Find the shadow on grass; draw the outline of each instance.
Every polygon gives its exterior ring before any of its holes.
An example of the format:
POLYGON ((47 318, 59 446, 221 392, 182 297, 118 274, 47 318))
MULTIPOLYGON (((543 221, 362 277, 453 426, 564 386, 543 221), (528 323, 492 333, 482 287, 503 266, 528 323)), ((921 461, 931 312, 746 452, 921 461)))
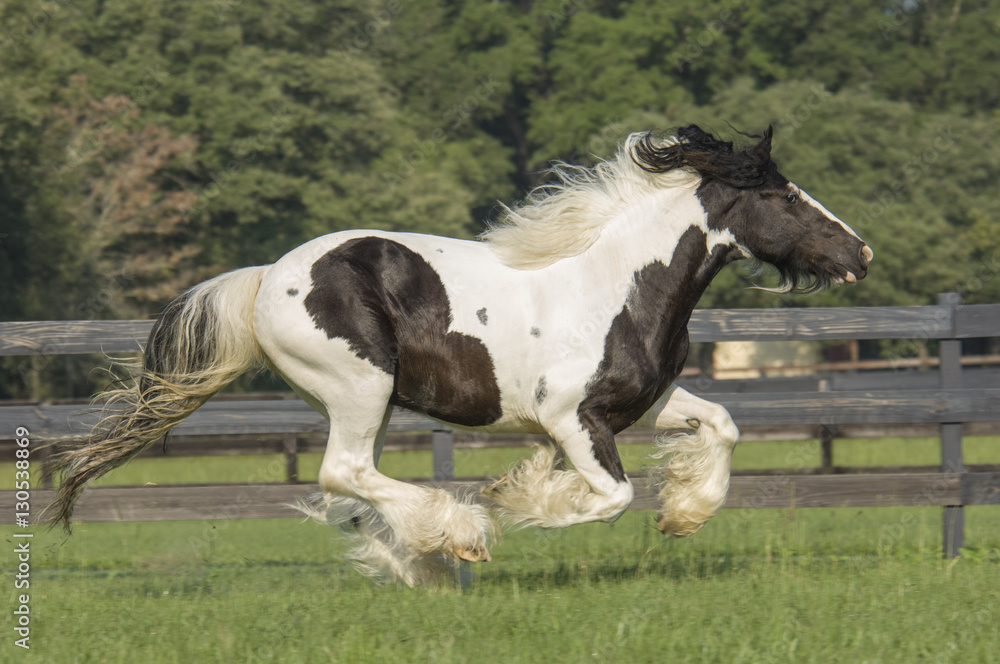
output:
POLYGON ((761 564, 760 556, 700 555, 664 555, 654 558, 648 557, 632 560, 617 559, 562 561, 539 564, 535 561, 512 562, 483 570, 476 582, 485 585, 495 584, 504 585, 516 581, 520 588, 527 589, 556 588, 608 583, 613 584, 629 581, 674 582, 695 579, 725 578, 750 572, 761 564))

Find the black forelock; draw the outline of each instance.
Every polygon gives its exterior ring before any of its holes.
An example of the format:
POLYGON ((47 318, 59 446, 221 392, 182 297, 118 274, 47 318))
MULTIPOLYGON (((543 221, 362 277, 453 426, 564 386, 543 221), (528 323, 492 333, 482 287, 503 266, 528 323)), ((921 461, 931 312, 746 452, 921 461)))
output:
POLYGON ((693 124, 679 128, 671 133, 677 140, 667 145, 653 132, 647 133, 636 146, 631 156, 637 165, 650 173, 662 173, 685 167, 694 169, 706 180, 712 179, 734 187, 745 188, 761 186, 777 172, 777 166, 770 157, 772 128, 768 127, 762 136, 752 136, 760 139, 758 143, 742 149, 735 149, 732 142, 723 140, 693 124))

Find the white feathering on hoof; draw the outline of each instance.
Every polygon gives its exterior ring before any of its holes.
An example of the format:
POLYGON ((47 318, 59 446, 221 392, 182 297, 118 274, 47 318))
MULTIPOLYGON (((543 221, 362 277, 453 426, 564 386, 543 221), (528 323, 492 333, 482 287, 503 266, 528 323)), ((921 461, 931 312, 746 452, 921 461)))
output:
POLYGON ((483 495, 499 506, 501 514, 507 521, 525 526, 536 526, 548 528, 561 528, 578 522, 575 517, 587 495, 591 493, 590 487, 579 473, 573 470, 555 469, 556 459, 554 448, 538 445, 532 459, 524 459, 499 480, 483 490, 483 495))
POLYGON ((665 534, 684 537, 694 534, 721 508, 725 501, 729 486, 730 462, 735 443, 729 444, 723 439, 712 435, 710 427, 702 426, 694 431, 657 436, 654 440, 657 449, 651 456, 656 459, 665 459, 650 476, 658 482, 661 506, 658 518, 658 528, 665 534))
POLYGON ((339 528, 352 545, 346 557, 362 574, 388 582, 400 582, 410 586, 434 586, 453 578, 458 555, 449 549, 454 541, 476 542, 466 549, 482 554, 481 560, 490 560, 486 547, 486 535, 496 531, 484 507, 465 501, 460 501, 443 490, 432 489, 428 500, 431 504, 421 506, 420 514, 433 513, 444 519, 449 526, 458 530, 447 534, 433 525, 442 523, 437 519, 428 519, 422 528, 417 529, 421 539, 409 546, 370 504, 350 497, 318 493, 299 499, 293 507, 319 523, 339 528), (425 508, 442 510, 437 512, 423 512, 425 508))

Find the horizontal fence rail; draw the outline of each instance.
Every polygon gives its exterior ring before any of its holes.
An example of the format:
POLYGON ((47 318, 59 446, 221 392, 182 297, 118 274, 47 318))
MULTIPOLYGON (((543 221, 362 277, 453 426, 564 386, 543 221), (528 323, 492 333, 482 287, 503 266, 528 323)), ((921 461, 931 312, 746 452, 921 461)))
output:
MULTIPOLYGON (((719 309, 694 311, 688 325, 692 342, 869 339, 959 339, 997 336, 1000 332, 1000 304, 948 306, 799 308, 733 310, 719 309)), ((0 356, 138 352, 144 344, 153 321, 55 321, 51 322, 0 322, 0 356)))
MULTIPOLYGON (((1000 387, 985 389, 953 389, 852 392, 717 393, 710 396, 711 400, 726 407, 738 426, 789 425, 811 423, 833 426, 839 423, 863 424, 985 422, 1000 421, 1000 387)), ((176 435, 270 434, 285 433, 324 433, 329 428, 326 420, 302 400, 291 399, 282 401, 215 401, 207 403, 171 430, 176 435)), ((76 405, 0 406, 0 431, 12 431, 15 426, 25 426, 36 436, 59 437, 86 433, 106 413, 100 409, 76 405)), ((389 426, 389 431, 450 430, 448 426, 411 412, 396 408, 389 426)))
MULTIPOLYGON (((864 372, 742 380, 686 378, 677 381, 691 391, 724 405, 749 438, 772 440, 818 436, 823 444, 823 469, 757 471, 758 475, 734 474, 725 508, 794 507, 943 506, 944 553, 955 556, 962 545, 963 505, 1000 505, 1000 474, 995 466, 965 467, 961 452, 962 431, 995 434, 1000 417, 1000 370, 994 368, 962 369, 960 339, 1000 336, 1000 305, 961 305, 954 294, 942 294, 938 305, 917 307, 835 308, 695 311, 688 326, 692 342, 891 339, 940 340, 939 368, 933 370, 864 372), (832 466, 832 438, 868 435, 941 435, 943 465, 938 473, 923 468, 859 469, 848 475, 832 466)), ((80 521, 109 521, 286 517, 298 514, 286 505, 319 487, 297 483, 296 453, 320 450, 328 426, 324 418, 299 399, 214 399, 172 430, 181 455, 284 451, 289 484, 108 487, 89 489, 81 499, 75 517, 80 521), (242 443, 211 444, 198 437, 242 437, 242 443)), ((50 356, 92 353, 122 354, 140 352, 153 321, 65 321, 61 322, 0 322, 0 356, 50 356)), ((452 457, 455 434, 451 427, 417 414, 397 409, 388 429, 400 438, 433 450, 433 478, 411 481, 476 493, 488 478, 454 479, 452 457)), ((82 434, 102 417, 102 409, 76 404, 0 404, 0 440, 20 426, 29 429, 34 440, 82 434)), ((635 474, 636 499, 630 509, 656 509, 658 502, 645 477, 635 474)), ((0 524, 12 521, 15 491, 0 491, 0 524)), ((650 432, 628 430, 621 442, 649 440, 650 432)), ((34 490, 33 504, 48 503, 53 496, 50 489, 34 490)), ((484 447, 492 443, 478 435, 461 445, 484 447)), ((9 444, 0 441, 0 455, 7 455, 9 444)))
MULTIPOLYGON (((1000 472, 988 473, 951 473, 802 476, 732 477, 725 507, 731 509, 841 507, 1000 505, 1000 472)), ((302 517, 291 505, 299 497, 320 491, 318 484, 231 484, 139 487, 110 487, 87 490, 74 511, 74 522, 127 522, 132 521, 302 517)), ((629 510, 655 510, 660 502, 645 475, 629 473, 637 492, 629 510)), ((489 480, 477 479, 432 482, 414 478, 413 483, 444 488, 476 497, 489 480)), ((55 497, 54 490, 35 490, 32 499, 40 504, 49 504, 55 497)))

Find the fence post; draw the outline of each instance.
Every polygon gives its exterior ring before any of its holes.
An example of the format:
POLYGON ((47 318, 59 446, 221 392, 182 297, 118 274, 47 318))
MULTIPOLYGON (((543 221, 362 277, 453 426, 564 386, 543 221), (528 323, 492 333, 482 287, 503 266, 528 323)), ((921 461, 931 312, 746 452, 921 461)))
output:
POLYGON ((449 428, 444 427, 432 431, 433 481, 449 481, 454 479, 454 463, 453 444, 454 438, 453 431, 449 428))
POLYGON ((287 483, 293 484, 298 482, 297 460, 298 442, 298 438, 296 434, 292 433, 286 433, 283 437, 283 451, 285 459, 286 479, 287 483))
MULTIPOLYGON (((941 445, 941 472, 956 473, 964 473, 962 442, 962 423, 942 423, 940 427, 941 445)), ((940 368, 940 381, 942 389, 953 389, 960 388, 962 384, 961 367, 961 343, 960 339, 941 339, 939 352, 940 368)), ((960 505, 945 505, 943 515, 943 552, 946 558, 956 558, 964 544, 964 508, 960 505)), ((951 307, 951 324, 952 334, 958 334, 955 325, 957 308, 962 301, 959 293, 939 293, 937 300, 938 304, 951 307)))
MULTIPOLYGON (((833 423, 827 422, 822 422, 819 428, 818 435, 821 446, 821 472, 826 474, 834 472, 833 456, 833 442, 836 436, 836 428, 833 423)), ((818 392, 831 392, 831 385, 829 379, 820 379, 818 386, 818 392)))

